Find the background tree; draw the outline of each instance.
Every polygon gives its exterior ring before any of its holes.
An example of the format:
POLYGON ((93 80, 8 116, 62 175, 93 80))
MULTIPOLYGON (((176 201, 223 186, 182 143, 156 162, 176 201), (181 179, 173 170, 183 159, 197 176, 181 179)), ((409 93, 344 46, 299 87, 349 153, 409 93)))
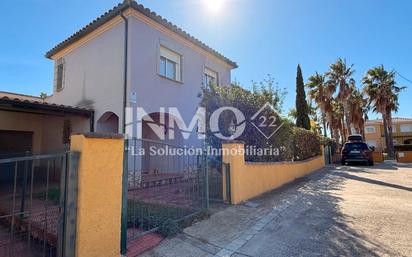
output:
POLYGON ((332 109, 331 114, 332 118, 330 126, 331 130, 332 137, 336 140, 335 141, 341 145, 346 141, 345 136, 344 119, 344 115, 343 106, 341 103, 334 99, 331 100, 331 105, 332 109))
POLYGON ((307 103, 306 96, 302 74, 301 68, 299 64, 297 67, 296 86, 296 116, 297 114, 296 121, 296 126, 299 127, 309 130, 311 129, 309 114, 309 108, 307 103))
POLYGON ((207 85, 202 88, 201 99, 200 105, 206 108, 206 119, 208 120, 213 112, 221 107, 235 107, 243 113, 246 119, 245 121, 237 121, 232 111, 223 111, 218 120, 219 126, 219 131, 211 131, 211 127, 207 127, 206 134, 205 146, 221 147, 222 139, 215 137, 216 133, 220 133, 229 139, 231 135, 229 127, 238 126, 245 123, 245 131, 236 139, 244 141, 246 147, 251 146, 258 148, 266 148, 270 147, 279 149, 281 155, 256 155, 252 153, 246 153, 245 158, 246 161, 294 161, 307 159, 320 154, 320 144, 325 142, 318 134, 311 131, 295 127, 288 119, 284 119, 269 107, 262 110, 261 106, 267 106, 267 103, 271 103, 272 107, 277 110, 282 110, 281 104, 283 103, 285 91, 276 86, 272 79, 265 80, 261 83, 254 83, 252 90, 247 90, 238 84, 232 84, 231 86, 221 87, 214 85, 207 85), (257 120, 250 120, 258 112, 259 116, 270 117, 276 116, 271 124, 275 126, 259 126, 261 119, 257 120), (270 134, 263 133, 267 128, 269 133, 273 131, 277 126, 276 135, 266 137, 270 134), (255 125, 258 120, 259 130, 255 125))
MULTIPOLYGON (((310 120, 311 128, 312 131, 318 133, 320 136, 322 133, 322 129, 321 127, 322 119, 318 117, 318 108, 317 106, 313 106, 311 101, 308 101, 309 116, 310 120)), ((291 108, 288 113, 287 115, 290 120, 294 123, 296 123, 297 116, 297 112, 295 108, 291 108)))
MULTIPOLYGON (((338 94, 336 98, 338 102, 342 104, 343 108, 345 124, 346 125, 346 129, 349 135, 351 134, 351 127, 349 110, 348 99, 352 92, 350 84, 355 81, 350 77, 354 74, 353 64, 348 66, 345 59, 339 58, 335 63, 330 65, 327 75, 329 78, 329 83, 335 88, 334 92, 338 88, 338 94)), ((344 137, 346 141, 347 136, 344 128, 344 137)))
POLYGON ((43 92, 40 93, 40 97, 44 102, 45 100, 48 96, 47 93, 43 92))
POLYGON ((325 123, 323 124, 324 130, 324 136, 326 136, 326 129, 327 125, 331 124, 332 116, 332 108, 331 104, 332 96, 334 89, 327 84, 325 80, 326 79, 325 75, 319 74, 317 71, 315 74, 309 77, 308 82, 306 86, 309 90, 308 92, 309 98, 315 102, 319 109, 321 113, 322 121, 325 123))
POLYGON ((297 112, 295 108, 291 108, 288 113, 288 118, 291 119, 295 124, 296 122, 297 116, 297 112))
POLYGON ((365 121, 365 117, 367 117, 367 114, 369 110, 368 105, 367 99, 365 97, 363 92, 361 92, 355 88, 354 88, 351 95, 348 100, 349 104, 350 121, 353 126, 354 126, 355 130, 365 138, 364 129, 365 121))
POLYGON ((397 87, 395 79, 395 71, 387 72, 383 65, 368 70, 362 81, 364 85, 364 90, 369 97, 369 104, 374 112, 381 113, 384 121, 384 131, 388 155, 390 157, 394 157, 393 139, 392 120, 392 111, 396 112, 399 106, 398 97, 400 91, 404 89, 404 87, 397 87))
POLYGON ((308 101, 309 116, 310 118, 311 126, 311 130, 319 135, 322 135, 322 130, 321 126, 322 120, 318 115, 318 107, 313 105, 311 101, 308 101))
MULTIPOLYGON (((286 88, 281 88, 273 77, 269 73, 266 78, 259 82, 252 81, 252 92, 257 98, 258 96, 259 101, 267 102, 271 103, 272 107, 276 110, 276 112, 280 114, 283 112, 283 108, 284 100, 287 94, 286 88)), ((240 86, 240 85, 235 83, 235 85, 240 86)))

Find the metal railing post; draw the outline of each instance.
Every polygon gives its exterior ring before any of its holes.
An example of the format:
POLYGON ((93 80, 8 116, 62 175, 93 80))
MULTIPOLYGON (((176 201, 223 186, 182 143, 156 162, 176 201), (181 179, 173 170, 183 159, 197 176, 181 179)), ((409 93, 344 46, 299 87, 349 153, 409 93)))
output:
MULTIPOLYGON (((27 184, 28 182, 28 176, 29 160, 25 160, 27 161, 24 161, 24 167, 22 185, 22 195, 20 209, 20 218, 24 218, 25 201, 27 184)), ((26 157, 29 156, 30 152, 26 152, 25 155, 26 157)))
POLYGON ((64 171, 61 175, 62 175, 60 203, 63 209, 63 214, 60 226, 59 237, 58 256, 67 257, 75 257, 76 251, 76 230, 77 208, 78 180, 78 170, 80 158, 80 152, 67 152, 65 159, 66 161, 65 166, 61 166, 64 171))
POLYGON ((225 169, 226 177, 226 200, 230 205, 231 203, 231 189, 230 172, 230 163, 224 163, 226 170, 225 169))
POLYGON ((206 153, 204 159, 205 163, 204 167, 205 173, 205 193, 206 205, 206 209, 209 209, 209 180, 208 163, 208 159, 206 153))

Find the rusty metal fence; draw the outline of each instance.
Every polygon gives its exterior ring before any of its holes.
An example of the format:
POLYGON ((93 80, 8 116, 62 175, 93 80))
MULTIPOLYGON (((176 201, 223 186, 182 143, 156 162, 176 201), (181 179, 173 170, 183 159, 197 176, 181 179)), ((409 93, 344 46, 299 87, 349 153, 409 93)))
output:
POLYGON ((75 256, 70 248, 74 245, 67 245, 67 237, 74 232, 75 228, 66 226, 69 221, 75 220, 75 205, 70 211, 66 210, 69 203, 73 205, 76 198, 75 186, 77 175, 77 166, 79 153, 71 152, 31 156, 27 152, 25 156, 4 158, 0 159, 0 257, 31 256, 48 256, 75 256), (68 184, 72 188, 72 192, 68 192, 68 184))

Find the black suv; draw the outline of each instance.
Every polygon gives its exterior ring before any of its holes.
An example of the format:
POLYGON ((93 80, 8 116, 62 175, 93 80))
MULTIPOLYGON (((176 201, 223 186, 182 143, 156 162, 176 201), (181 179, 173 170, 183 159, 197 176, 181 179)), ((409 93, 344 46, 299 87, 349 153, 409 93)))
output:
POLYGON ((369 148, 367 144, 363 142, 346 142, 342 150, 342 154, 341 163, 342 165, 346 165, 348 163, 364 163, 368 165, 373 166, 374 165, 373 154, 373 149, 369 148))

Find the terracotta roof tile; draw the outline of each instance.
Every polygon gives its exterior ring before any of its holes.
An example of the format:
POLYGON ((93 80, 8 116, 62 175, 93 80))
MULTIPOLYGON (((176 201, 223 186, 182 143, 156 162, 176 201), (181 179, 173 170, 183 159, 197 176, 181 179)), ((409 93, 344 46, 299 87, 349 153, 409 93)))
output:
POLYGON ((161 16, 140 4, 134 1, 124 1, 103 14, 81 29, 54 47, 45 54, 46 57, 49 58, 59 51, 80 39, 84 36, 90 33, 100 26, 106 22, 119 15, 128 8, 132 8, 140 13, 164 26, 170 30, 185 38, 206 51, 221 59, 230 65, 234 68, 238 68, 236 62, 232 61, 207 45, 180 28, 161 16))
POLYGON ((83 107, 79 107, 67 105, 52 103, 46 101, 38 100, 40 101, 34 100, 22 99, 20 98, 7 96, 4 96, 0 97, 0 103, 4 103, 19 106, 25 106, 29 105, 33 107, 34 106, 42 108, 42 107, 45 108, 49 107, 59 109, 63 111, 72 112, 90 113, 93 112, 93 109, 83 107))

